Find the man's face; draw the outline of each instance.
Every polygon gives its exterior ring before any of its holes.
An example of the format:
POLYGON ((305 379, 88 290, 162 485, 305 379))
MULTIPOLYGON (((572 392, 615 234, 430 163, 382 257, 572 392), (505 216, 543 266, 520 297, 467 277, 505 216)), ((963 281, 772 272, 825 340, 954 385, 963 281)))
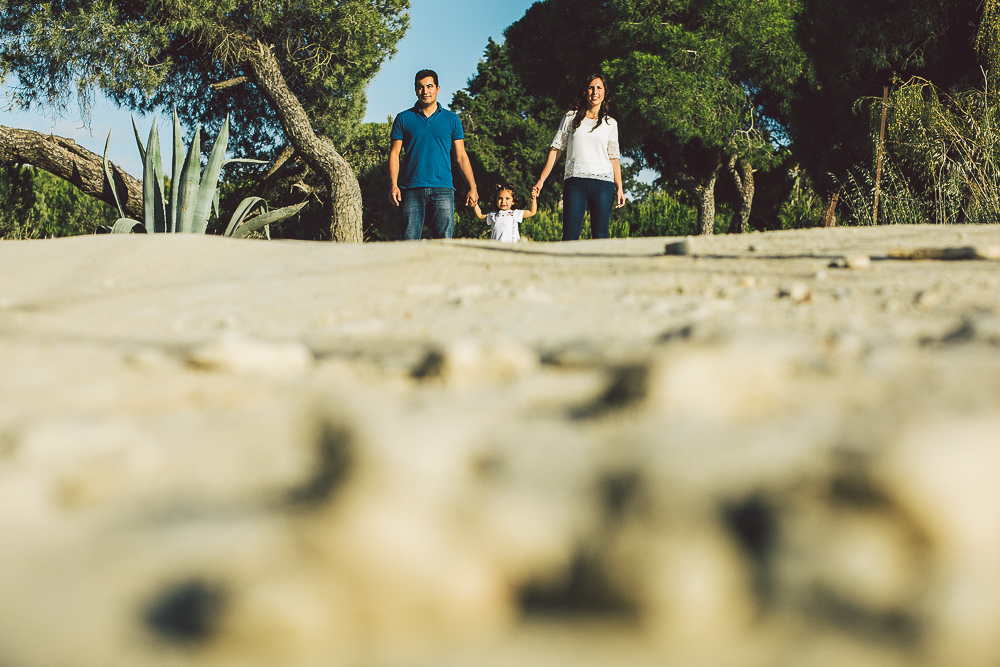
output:
POLYGON ((427 77, 416 82, 415 88, 418 104, 423 107, 428 107, 432 105, 436 102, 439 91, 439 86, 435 85, 433 77, 427 77))

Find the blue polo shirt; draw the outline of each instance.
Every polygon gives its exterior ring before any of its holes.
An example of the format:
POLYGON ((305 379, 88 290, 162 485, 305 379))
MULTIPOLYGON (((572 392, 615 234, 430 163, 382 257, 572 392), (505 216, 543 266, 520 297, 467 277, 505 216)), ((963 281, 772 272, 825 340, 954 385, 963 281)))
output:
POLYGON ((445 110, 440 106, 429 118, 416 106, 400 113, 395 117, 390 136, 390 140, 402 140, 404 152, 401 159, 398 186, 403 189, 430 187, 454 189, 452 178, 451 159, 452 142, 465 139, 460 119, 456 113, 445 110))

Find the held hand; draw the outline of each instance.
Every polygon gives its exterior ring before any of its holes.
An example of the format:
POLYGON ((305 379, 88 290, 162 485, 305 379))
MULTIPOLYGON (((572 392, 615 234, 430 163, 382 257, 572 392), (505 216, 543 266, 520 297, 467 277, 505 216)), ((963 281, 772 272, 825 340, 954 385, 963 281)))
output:
POLYGON ((401 202, 401 191, 397 186, 393 186, 391 190, 390 196, 392 201, 393 201, 394 205, 399 206, 401 202))
POLYGON ((532 188, 531 194, 533 199, 540 195, 541 190, 544 183, 543 181, 538 181, 532 188))
POLYGON ((617 203, 616 208, 620 208, 624 206, 626 202, 626 198, 622 189, 618 189, 617 194, 617 203))
POLYGON ((477 190, 473 189, 469 191, 466 202, 467 206, 473 207, 477 205, 478 201, 478 195, 477 190))

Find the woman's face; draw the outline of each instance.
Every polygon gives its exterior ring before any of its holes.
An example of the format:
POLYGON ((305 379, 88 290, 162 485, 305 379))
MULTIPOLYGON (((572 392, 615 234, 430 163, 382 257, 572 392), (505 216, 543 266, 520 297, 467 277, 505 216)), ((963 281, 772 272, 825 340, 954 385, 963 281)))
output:
POLYGON ((587 93, 587 99, 592 109, 599 108, 603 102, 605 97, 605 89, 603 81, 599 78, 595 78, 588 84, 587 93))

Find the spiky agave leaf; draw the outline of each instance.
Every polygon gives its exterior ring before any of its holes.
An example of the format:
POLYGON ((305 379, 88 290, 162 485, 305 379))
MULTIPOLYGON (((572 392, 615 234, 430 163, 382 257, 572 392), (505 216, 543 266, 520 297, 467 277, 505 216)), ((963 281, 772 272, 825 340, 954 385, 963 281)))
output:
POLYGON ((298 213, 308 202, 302 202, 302 203, 266 212, 249 219, 243 224, 237 227, 232 234, 232 238, 244 238, 253 232, 267 225, 282 221, 298 213))
POLYGON ((114 198, 120 217, 124 218, 124 212, 122 208, 108 159, 108 154, 111 132, 109 131, 103 155, 103 165, 104 173, 114 198))
POLYGON ((234 212, 226 229, 223 236, 228 237, 232 236, 237 227, 241 224, 246 217, 255 206, 264 202, 263 198, 254 196, 246 198, 242 201, 234 212))
POLYGON ((146 227, 139 221, 124 217, 117 220, 112 227, 110 233, 115 234, 128 234, 137 228, 146 234, 146 227))
POLYGON ((177 231, 183 233, 190 233, 194 231, 195 201, 199 188, 201 175, 200 154, 200 123, 196 128, 181 173, 179 181, 176 185, 179 191, 178 196, 178 202, 177 231))
POLYGON ((197 233, 204 233, 210 216, 212 203, 215 195, 229 137, 229 120, 228 114, 215 141, 203 174, 198 191, 194 214, 193 230, 197 233))
POLYGON ((150 132, 145 155, 143 184, 144 220, 148 233, 165 232, 165 216, 163 190, 161 179, 162 175, 161 152, 159 146, 159 136, 155 117, 150 132))
POLYGON ((172 115, 173 125, 173 146, 170 199, 168 213, 168 232, 178 232, 178 205, 179 185, 184 162, 183 131, 175 108, 172 115))

